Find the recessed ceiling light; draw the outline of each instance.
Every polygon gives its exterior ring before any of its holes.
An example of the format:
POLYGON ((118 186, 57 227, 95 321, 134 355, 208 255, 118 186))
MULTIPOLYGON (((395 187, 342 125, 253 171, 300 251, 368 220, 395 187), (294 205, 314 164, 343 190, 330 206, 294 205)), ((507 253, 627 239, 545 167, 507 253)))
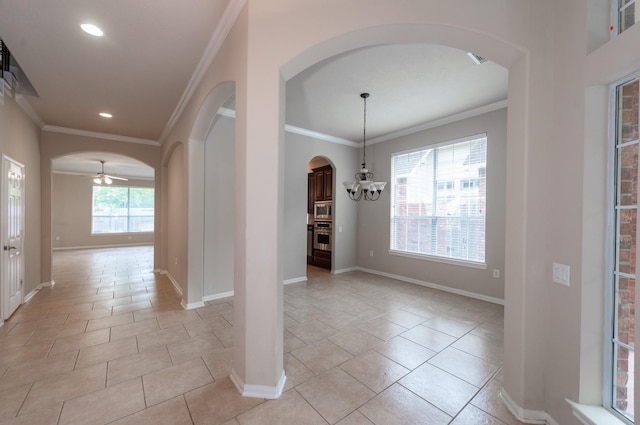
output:
POLYGON ((100 115, 100 116, 104 118, 112 118, 112 114, 104 112, 102 112, 98 114, 100 115))
POLYGON ((86 24, 86 23, 80 25, 83 30, 89 34, 95 36, 103 36, 103 31, 98 27, 92 24, 86 24))

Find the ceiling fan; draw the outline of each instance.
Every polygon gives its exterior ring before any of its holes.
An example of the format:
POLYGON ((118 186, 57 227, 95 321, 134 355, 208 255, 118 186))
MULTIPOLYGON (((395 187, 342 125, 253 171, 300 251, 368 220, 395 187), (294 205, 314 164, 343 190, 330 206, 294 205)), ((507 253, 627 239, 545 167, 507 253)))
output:
POLYGON ((103 160, 100 161, 101 165, 101 171, 97 173, 93 179, 94 184, 100 184, 104 183, 110 185, 114 179, 115 180, 128 181, 128 179, 126 178, 118 177, 106 174, 104 170, 104 167, 105 161, 103 160))

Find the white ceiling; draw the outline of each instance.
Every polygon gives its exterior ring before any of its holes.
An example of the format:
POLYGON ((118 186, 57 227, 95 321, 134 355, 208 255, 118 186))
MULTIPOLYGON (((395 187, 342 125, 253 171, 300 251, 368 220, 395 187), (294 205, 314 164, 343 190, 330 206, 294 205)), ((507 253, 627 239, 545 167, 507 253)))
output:
MULTIPOLYGON (((0 0, 0 36, 6 43, 40 97, 26 99, 45 125, 158 141, 179 104, 228 4, 235 0, 194 0, 186 2, 171 0, 154 0, 151 7, 149 2, 65 0, 0 0), (96 23, 105 31, 105 37, 97 38, 85 34, 78 26, 84 22, 96 23), (113 119, 99 118, 98 113, 104 111, 112 113, 113 119)), ((506 100, 507 96, 507 70, 491 62, 475 65, 464 51, 437 45, 412 44, 372 46, 345 53, 318 63, 287 82, 286 95, 286 124, 353 141, 362 141, 363 107, 360 92, 372 93, 367 102, 367 140, 421 125, 506 100)), ((108 174, 136 176, 124 159, 102 154, 84 154, 55 161, 54 168, 65 167, 70 171, 96 172, 102 158, 108 174)))

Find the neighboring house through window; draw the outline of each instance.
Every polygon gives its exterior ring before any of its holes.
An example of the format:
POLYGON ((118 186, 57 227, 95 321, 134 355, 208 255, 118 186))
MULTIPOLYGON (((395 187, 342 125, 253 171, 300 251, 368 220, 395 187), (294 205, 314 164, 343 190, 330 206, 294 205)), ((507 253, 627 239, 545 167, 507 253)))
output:
POLYGON ((483 264, 485 263, 486 191, 486 135, 485 134, 391 155, 391 253, 405 254, 483 264))
POLYGON ((94 185, 93 189, 92 218, 92 234, 154 232, 154 188, 148 188, 113 186, 102 186, 94 185))
POLYGON ((634 356, 636 259, 638 219, 638 163, 639 141, 639 80, 637 75, 612 86, 612 99, 614 115, 612 119, 611 163, 609 180, 613 186, 609 196, 610 204, 608 235, 610 255, 607 298, 607 334, 605 340, 605 355, 608 365, 605 369, 607 406, 628 421, 633 423, 634 413, 634 379, 635 375, 634 356))

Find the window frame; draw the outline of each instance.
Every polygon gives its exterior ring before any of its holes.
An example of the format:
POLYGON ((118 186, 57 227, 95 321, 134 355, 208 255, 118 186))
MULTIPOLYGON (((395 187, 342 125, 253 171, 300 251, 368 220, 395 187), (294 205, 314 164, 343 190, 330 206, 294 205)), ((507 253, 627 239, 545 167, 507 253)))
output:
MULTIPOLYGON (((615 407, 616 380, 617 368, 615 361, 616 357, 614 353, 616 345, 615 341, 617 317, 617 301, 615 285, 616 261, 616 245, 618 236, 617 215, 617 199, 618 186, 617 179, 618 167, 617 160, 619 112, 618 105, 618 88, 635 80, 640 80, 640 72, 636 72, 611 84, 609 92, 609 110, 607 176, 607 185, 606 246, 605 250, 606 260, 604 324, 603 355, 603 407, 625 423, 632 425, 635 422, 615 407)), ((639 204, 636 204, 636 211, 640 212, 639 204)), ((621 342, 619 346, 624 348, 625 344, 621 342)), ((634 274, 637 279, 638 275, 637 269, 634 274)), ((634 355, 636 347, 632 347, 634 355)), ((626 142, 620 146, 626 146, 626 142)))
POLYGON ((154 229, 149 231, 131 231, 130 226, 130 221, 132 217, 150 217, 148 216, 133 216, 130 214, 131 208, 131 189, 139 189, 152 190, 154 197, 154 204, 152 217, 155 219, 155 188, 151 187, 122 185, 108 185, 110 186, 94 184, 92 186, 91 209, 91 236, 127 235, 153 234, 155 231, 155 221, 154 224, 154 229), (120 217, 126 217, 127 230, 122 232, 102 232, 96 233, 94 225, 94 217, 115 217, 113 216, 94 216, 95 188, 100 188, 112 188, 127 189, 127 216, 117 216, 120 217))
MULTIPOLYGON (((640 3, 638 0, 629 0, 628 3, 623 5, 624 0, 613 0, 611 3, 611 18, 610 16, 612 30, 611 32, 611 38, 614 38, 618 36, 635 24, 628 27, 621 31, 621 26, 620 13, 622 9, 625 9, 631 5, 635 6, 634 7, 634 15, 639 14, 637 8, 640 3)), ((639 23, 637 16, 635 23, 639 23)))
MULTIPOLYGON (((406 154, 449 146, 484 138, 485 142, 484 160, 485 168, 485 179, 487 175, 486 169, 488 162, 488 137, 486 132, 483 132, 451 140, 444 141, 432 144, 426 144, 415 148, 391 153, 390 161, 390 173, 391 193, 389 231, 389 254, 409 258, 456 265, 465 267, 485 270, 487 269, 486 246, 487 224, 486 204, 489 190, 485 187, 486 192, 484 197, 485 203, 484 226, 484 261, 477 261, 409 251, 394 249, 393 246, 395 197, 396 186, 393 162, 395 157, 406 154)), ((445 182, 452 182, 452 186, 450 189, 438 190, 444 193, 455 192, 456 188, 463 193, 468 193, 472 188, 463 190, 459 189, 460 183, 455 183, 452 179, 445 182)))

